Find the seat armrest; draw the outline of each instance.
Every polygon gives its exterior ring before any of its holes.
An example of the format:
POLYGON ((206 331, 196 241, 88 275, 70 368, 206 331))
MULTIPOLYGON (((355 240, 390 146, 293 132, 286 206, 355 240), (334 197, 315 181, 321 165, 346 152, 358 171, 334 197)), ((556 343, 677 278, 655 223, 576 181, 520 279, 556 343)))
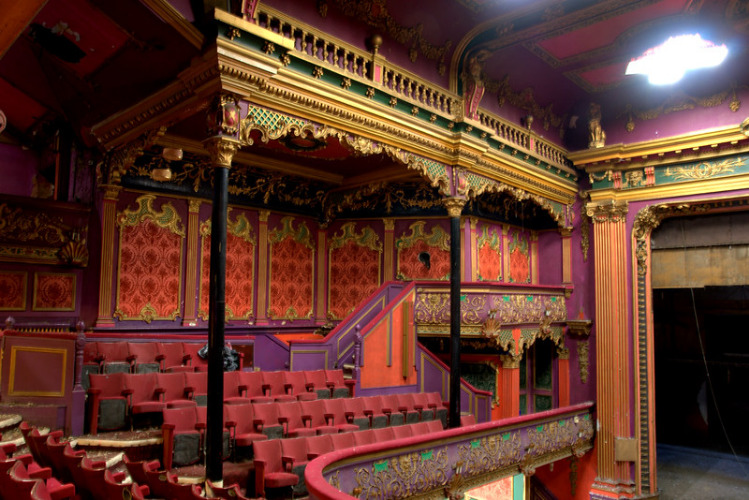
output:
POLYGON ((157 357, 156 355, 155 360, 161 362, 159 361, 165 360, 165 355, 163 354, 157 354, 157 357))
POLYGON ((308 460, 310 461, 320 456, 320 454, 318 453, 312 452, 308 452, 307 455, 308 460))
POLYGON ((363 411, 364 415, 369 417, 373 415, 373 410, 371 409, 364 409, 363 411))
POLYGON ((52 470, 48 467, 44 467, 33 471, 28 471, 29 477, 33 479, 42 479, 46 480, 52 477, 52 470))
POLYGON ((163 423, 162 426, 162 430, 173 430, 175 429, 175 425, 170 423, 163 423))
POLYGON ((253 429, 257 432, 262 432, 264 427, 264 421, 260 419, 253 419, 253 429))
POLYGON ((293 468, 294 462, 293 458, 288 456, 282 456, 281 458, 284 469, 287 472, 291 472, 293 468))
POLYGON ((112 477, 117 483, 121 483, 126 479, 127 475, 127 473, 123 471, 118 471, 120 472, 113 472, 112 477))
POLYGON ((345 379, 344 381, 344 385, 348 387, 352 387, 356 385, 356 380, 350 379, 345 379))

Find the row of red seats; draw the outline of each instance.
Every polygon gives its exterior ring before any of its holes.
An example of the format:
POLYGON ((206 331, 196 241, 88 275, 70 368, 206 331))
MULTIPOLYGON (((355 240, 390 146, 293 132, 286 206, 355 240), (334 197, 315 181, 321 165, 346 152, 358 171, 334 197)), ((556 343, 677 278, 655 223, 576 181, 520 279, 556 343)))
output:
MULTIPOLYGON (((114 430, 124 428, 128 423, 133 427, 135 416, 142 415, 160 414, 164 409, 207 404, 207 372, 160 373, 129 373, 91 374, 88 403, 88 419, 90 432, 95 435, 100 430, 114 430)), ((224 373, 224 400, 231 403, 311 400, 319 397, 350 396, 353 392, 354 380, 345 380, 341 370, 314 370, 294 372, 282 371, 260 372, 256 371, 224 373)))
POLYGON ((198 355, 198 351, 203 347, 204 343, 180 342, 137 342, 133 341, 103 342, 87 342, 84 348, 84 366, 93 367, 93 373, 133 372, 132 373, 180 371, 203 371, 207 369, 207 360, 198 355))
MULTIPOLYGON (((409 393, 404 394, 276 403, 250 404, 234 404, 228 403, 224 405, 224 426, 226 434, 224 457, 245 458, 243 454, 257 441, 280 438, 309 437, 317 435, 395 426, 422 421, 436 421, 440 428, 445 428, 446 410, 438 393, 409 393)), ((166 469, 171 469, 172 465, 182 466, 197 462, 202 458, 206 420, 206 409, 201 407, 167 409, 163 412, 163 462, 166 469)))
MULTIPOLYGON (((47 434, 43 434, 23 422, 20 428, 34 460, 44 468, 46 480, 45 486, 29 484, 35 472, 22 481, 12 482, 9 491, 13 494, 7 498, 45 498, 33 495, 44 494, 45 489, 49 494, 48 498, 58 499, 67 498, 91 498, 95 500, 117 498, 128 498, 143 499, 149 492, 148 486, 123 481, 127 478, 125 473, 114 473, 106 467, 106 462, 88 458, 84 450, 74 450, 69 443, 60 441, 62 431, 54 431, 47 434)), ((15 464, 9 474, 12 480, 14 471, 17 475, 25 472, 21 465, 15 464)), ((4 493, 6 488, 0 488, 4 493)))
POLYGON ((277 488, 292 487, 292 496, 308 494, 302 480, 305 467, 309 461, 321 455, 337 450, 397 439, 401 439, 430 434, 443 430, 441 423, 437 419, 406 425, 333 434, 324 434, 313 436, 279 440, 277 439, 253 442, 255 475, 255 495, 265 497, 267 488, 277 488))
POLYGON ((193 500, 210 498, 219 499, 248 500, 241 492, 237 483, 226 487, 220 487, 214 484, 210 480, 206 481, 206 487, 205 497, 203 490, 199 485, 178 483, 176 475, 166 470, 160 470, 159 460, 143 461, 132 461, 125 455, 123 459, 127 469, 133 481, 148 485, 152 497, 157 498, 184 500, 193 500))
POLYGON ((30 427, 24 422, 20 428, 32 454, 6 460, 4 451, 0 449, 0 499, 5 500, 33 499, 46 500, 82 499, 109 500, 121 498, 142 499, 147 497, 180 500, 197 500, 229 498, 240 500, 246 499, 236 485, 223 488, 210 484, 212 496, 204 495, 201 486, 180 484, 175 475, 159 469, 159 461, 135 462, 122 455, 129 473, 112 471, 105 461, 96 461, 89 458, 84 450, 74 450, 68 442, 60 442, 61 431, 54 431, 43 435, 35 428, 30 427), (56 478, 63 478, 71 483, 63 484, 56 478), (47 466, 42 468, 32 459, 47 466), (30 462, 28 472, 24 465, 30 462), (42 482, 39 478, 44 478, 47 482, 42 482), (7 466, 8 460, 12 466, 7 466))

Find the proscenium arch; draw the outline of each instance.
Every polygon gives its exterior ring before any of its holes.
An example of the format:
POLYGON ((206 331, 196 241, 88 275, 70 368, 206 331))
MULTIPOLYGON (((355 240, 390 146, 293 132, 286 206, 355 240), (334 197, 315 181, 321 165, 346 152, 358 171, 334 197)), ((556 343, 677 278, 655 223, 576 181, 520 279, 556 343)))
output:
POLYGON ((749 211, 749 196, 734 198, 711 198, 685 202, 679 201, 649 205, 641 209, 635 217, 632 232, 633 265, 636 291, 635 315, 635 352, 633 357, 636 364, 636 401, 635 428, 639 443, 636 473, 636 482, 644 493, 652 490, 655 485, 655 427, 654 353, 653 345, 654 325, 652 312, 651 245, 652 232, 663 220, 670 218, 731 212, 749 211))

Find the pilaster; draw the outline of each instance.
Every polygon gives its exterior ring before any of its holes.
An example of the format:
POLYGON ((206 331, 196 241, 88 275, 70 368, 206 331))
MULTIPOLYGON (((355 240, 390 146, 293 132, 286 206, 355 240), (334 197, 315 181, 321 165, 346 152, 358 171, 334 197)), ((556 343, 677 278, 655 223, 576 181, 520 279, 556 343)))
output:
POLYGON ((269 257, 268 254, 268 224, 270 213, 268 210, 260 210, 259 215, 258 240, 258 259, 257 306, 256 317, 257 319, 256 324, 261 325, 268 325, 267 310, 268 278, 269 257))
POLYGON ((538 233, 534 230, 530 235, 530 253, 531 275, 531 284, 539 284, 539 254, 538 233))
POLYGON ((189 207, 187 229, 187 249, 186 262, 185 285, 185 300, 183 321, 181 326, 197 326, 197 315, 196 306, 198 298, 197 276, 197 272, 199 265, 198 259, 199 239, 199 211, 202 201, 198 199, 188 199, 189 207))
POLYGON ((562 284, 572 284, 572 254, 571 250, 572 232, 572 228, 564 228, 560 230, 562 246, 562 284))
POLYGON ((96 323, 96 327, 114 327, 114 321, 112 313, 113 287, 115 263, 114 255, 115 243, 116 210, 121 186, 115 185, 105 185, 102 205, 102 238, 99 293, 99 305, 96 323))
POLYGON ((383 282, 393 280, 395 276, 394 259, 394 219, 388 219, 383 219, 384 230, 383 267, 383 282))
POLYGON ((478 219, 474 217, 470 217, 468 227, 469 240, 468 253, 468 265, 470 270, 470 274, 468 277, 464 272, 463 275, 471 281, 475 283, 478 279, 478 260, 477 237, 476 231, 478 222, 478 219))
POLYGON ((632 439, 631 418, 632 413, 631 388, 630 336, 628 332, 627 253, 626 222, 628 207, 626 203, 611 202, 587 205, 587 213, 593 221, 595 253, 594 257, 595 275, 596 335, 596 371, 598 424, 597 445, 598 475, 590 492, 625 498, 631 497, 633 490, 633 460, 621 453, 622 447, 616 443, 632 439))
POLYGON ((507 354, 499 356, 502 363, 501 376, 501 397, 500 406, 501 418, 514 417, 520 415, 520 400, 519 396, 520 372, 519 368, 522 355, 514 355, 507 354))
POLYGON ((321 228, 318 232, 317 245, 317 278, 316 319, 316 323, 323 325, 326 321, 327 313, 327 305, 326 301, 327 293, 327 254, 326 250, 327 238, 327 231, 321 228))

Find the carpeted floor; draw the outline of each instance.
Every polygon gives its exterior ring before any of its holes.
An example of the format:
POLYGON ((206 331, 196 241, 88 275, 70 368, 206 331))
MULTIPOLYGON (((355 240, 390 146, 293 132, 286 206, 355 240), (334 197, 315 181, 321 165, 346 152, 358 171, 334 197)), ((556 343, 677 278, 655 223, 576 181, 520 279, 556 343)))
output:
POLYGON ((749 500, 749 457, 736 457, 732 455, 705 450, 659 444, 657 448, 657 477, 661 500, 693 499, 706 500, 749 500))

